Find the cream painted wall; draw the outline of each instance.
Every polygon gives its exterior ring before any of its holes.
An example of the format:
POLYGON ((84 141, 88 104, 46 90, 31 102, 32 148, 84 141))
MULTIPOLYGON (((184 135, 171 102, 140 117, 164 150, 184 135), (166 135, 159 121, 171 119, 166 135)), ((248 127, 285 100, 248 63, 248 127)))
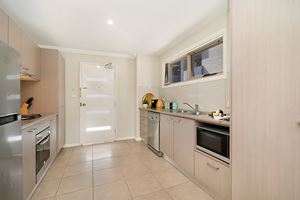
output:
MULTIPOLYGON (((183 86, 179 86, 168 88, 161 88, 160 93, 161 98, 171 101, 175 101, 179 103, 179 107, 182 108, 188 109, 188 107, 183 107, 182 104, 183 102, 187 102, 191 104, 199 104, 200 110, 205 111, 210 111, 218 109, 222 109, 226 112, 230 112, 230 97, 229 93, 230 89, 229 85, 230 83, 228 76, 226 79, 213 81, 197 83, 183 86)), ((215 33, 223 29, 227 29, 227 14, 215 20, 215 22, 210 24, 194 33, 189 37, 187 39, 176 44, 171 48, 164 52, 161 57, 161 61, 162 61, 177 54, 179 52, 185 49, 215 33)), ((229 76, 230 69, 229 62, 227 60, 227 72, 229 76)), ((227 35, 227 43, 228 41, 228 33, 227 35)), ((229 54, 227 54, 227 58, 229 58, 229 54)))
POLYGON ((139 128, 139 110, 138 108, 142 106, 142 98, 144 94, 150 92, 156 95, 156 97, 159 97, 160 93, 161 81, 160 73, 161 69, 161 65, 160 58, 156 56, 137 55, 136 62, 136 72, 137 70, 136 77, 136 89, 137 93, 136 98, 136 137, 138 138, 140 137, 139 128))
POLYGON ((116 94, 117 102, 117 114, 116 118, 117 122, 117 139, 134 138, 135 136, 135 113, 134 111, 136 107, 136 60, 127 58, 119 58, 91 55, 87 55, 71 53, 62 53, 66 63, 66 72, 65 76, 66 80, 65 84, 66 94, 66 146, 76 145, 80 143, 79 120, 80 115, 79 104, 79 62, 90 62, 104 64, 111 62, 116 66, 117 96, 116 94))

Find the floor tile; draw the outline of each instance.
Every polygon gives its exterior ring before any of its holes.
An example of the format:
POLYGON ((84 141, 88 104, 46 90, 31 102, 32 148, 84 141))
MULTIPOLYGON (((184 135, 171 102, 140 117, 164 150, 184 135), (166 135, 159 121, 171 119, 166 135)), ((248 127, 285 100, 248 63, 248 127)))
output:
POLYGON ((85 162, 93 161, 92 160, 92 152, 76 153, 74 150, 71 157, 68 163, 68 165, 72 165, 76 163, 85 162))
POLYGON ((142 161, 140 157, 140 154, 130 154, 132 155, 117 157, 118 164, 120 167, 128 165, 139 165, 143 162, 142 161))
POLYGON ((55 166, 57 167, 50 167, 50 168, 46 174, 44 180, 52 180, 61 179, 63 176, 65 171, 65 167, 57 166, 59 167, 55 166))
POLYGON ((107 159, 108 158, 114 157, 112 151, 110 150, 106 150, 108 151, 99 152, 101 151, 97 152, 93 152, 93 160, 107 159))
POLYGON ((158 191, 162 189, 162 187, 153 176, 154 175, 148 174, 146 175, 145 175, 126 180, 127 183, 130 191, 133 196, 134 197, 138 197, 136 196, 148 194, 153 192, 158 191))
POLYGON ((62 157, 62 158, 57 157, 54 162, 53 161, 52 167, 66 167, 70 159, 71 158, 66 158, 62 157))
POLYGON ((115 158, 109 158, 105 159, 95 160, 93 162, 93 170, 95 171, 109 168, 113 168, 118 166, 117 161, 115 158))
POLYGON ((169 194, 164 190, 162 190, 152 193, 136 197, 136 198, 133 199, 136 200, 172 200, 169 194))
POLYGON ((174 168, 169 162, 162 158, 156 157, 152 158, 148 157, 143 157, 142 160, 145 165, 153 172, 157 172, 158 170, 158 172, 164 170, 172 168, 174 168))
POLYGON ((154 173, 155 178, 162 184, 164 188, 167 188, 184 183, 189 181, 183 174, 176 169, 175 168, 171 168, 169 169, 154 173))
POLYGON ((144 143, 133 140, 123 141, 64 149, 60 152, 53 164, 47 173, 42 183, 37 189, 32 199, 33 200, 92 200, 94 195, 94 200, 133 200, 172 200, 213 200, 210 196, 190 181, 166 160, 157 156, 152 152, 148 148, 144 143))
POLYGON ((189 182, 179 185, 172 187, 168 189, 167 190, 172 198, 174 199, 172 200, 213 200, 210 196, 197 186, 191 182, 189 180, 189 182))
POLYGON ((68 177, 62 179, 58 192, 59 195, 62 194, 70 192, 73 192, 82 189, 84 189, 92 187, 92 173, 84 173, 86 174, 82 174, 68 177))
POLYGON ((91 188, 87 189, 85 189, 74 192, 68 193, 58 196, 55 197, 55 200, 93 200, 93 189, 91 188))
POLYGON ((82 146, 73 148, 73 153, 77 154, 80 153, 92 153, 93 146, 91 145, 84 145, 86 146, 82 146))
POLYGON ((132 198, 127 187, 125 182, 123 181, 119 181, 111 183, 95 187, 94 190, 94 200, 132 200, 132 198))
POLYGON ((117 166, 116 168, 104 169, 99 171, 95 171, 94 174, 94 186, 96 186, 104 184, 109 183, 120 180, 123 178, 121 171, 117 166))
POLYGON ((32 200, 38 200, 47 198, 55 196, 59 187, 60 181, 58 178, 57 180, 55 180, 43 181, 39 186, 35 192, 33 196, 32 200))
POLYGON ((144 164, 140 163, 140 164, 129 165, 125 165, 120 167, 121 169, 122 175, 123 173, 124 178, 126 178, 126 179, 140 176, 151 173, 150 171, 144 164))
POLYGON ((76 175, 89 172, 92 172, 92 162, 83 162, 81 163, 75 163, 71 165, 68 165, 65 171, 64 176, 65 177, 76 175))
POLYGON ((65 148, 61 149, 61 150, 58 155, 57 157, 66 157, 71 156, 72 152, 73 152, 73 148, 65 148))

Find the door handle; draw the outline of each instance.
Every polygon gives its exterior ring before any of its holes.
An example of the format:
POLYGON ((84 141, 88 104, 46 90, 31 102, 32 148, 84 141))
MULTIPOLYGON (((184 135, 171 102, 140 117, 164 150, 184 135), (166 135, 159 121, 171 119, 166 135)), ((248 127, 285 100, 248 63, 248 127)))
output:
POLYGON ((82 107, 86 106, 86 104, 81 102, 80 103, 80 107, 82 107))

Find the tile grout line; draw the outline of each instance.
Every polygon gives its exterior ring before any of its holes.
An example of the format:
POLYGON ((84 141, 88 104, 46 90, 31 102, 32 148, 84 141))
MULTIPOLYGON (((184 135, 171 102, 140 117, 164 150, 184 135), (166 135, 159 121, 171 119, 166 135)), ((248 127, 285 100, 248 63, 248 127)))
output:
MULTIPOLYGON (((71 156, 68 156, 68 159, 66 160, 68 160, 66 164, 66 166, 64 170, 63 174, 61 178, 56 192, 54 197, 55 199, 58 195, 58 192, 59 190, 64 177, 65 172, 66 174, 66 169, 70 160, 71 157, 73 153, 73 149, 72 148, 71 156)), ((52 169, 52 166, 51 167, 52 169)))
MULTIPOLYGON (((134 200, 133 195, 130 190, 126 179, 121 169, 121 167, 117 159, 117 164, 120 169, 122 176, 124 180, 124 182, 126 186, 130 196, 132 200, 134 200)), ((129 148, 129 145, 127 143, 126 141, 126 143, 129 148)))

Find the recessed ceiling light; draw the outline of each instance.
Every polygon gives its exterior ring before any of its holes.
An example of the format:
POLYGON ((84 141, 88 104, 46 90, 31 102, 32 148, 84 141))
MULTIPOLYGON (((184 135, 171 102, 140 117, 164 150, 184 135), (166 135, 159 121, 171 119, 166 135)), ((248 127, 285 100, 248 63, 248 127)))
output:
POLYGON ((113 25, 114 23, 114 21, 112 20, 108 20, 107 23, 109 25, 113 25))

